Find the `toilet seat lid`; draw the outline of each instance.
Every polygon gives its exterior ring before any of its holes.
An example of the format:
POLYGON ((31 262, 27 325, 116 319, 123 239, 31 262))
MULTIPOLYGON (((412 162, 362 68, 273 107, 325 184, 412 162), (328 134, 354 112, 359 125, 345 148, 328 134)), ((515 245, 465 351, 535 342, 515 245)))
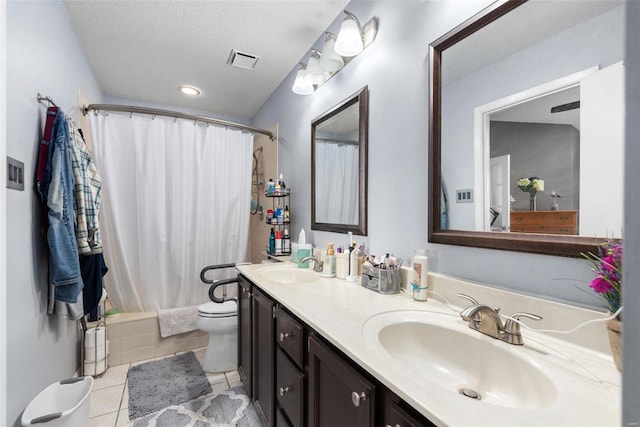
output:
POLYGON ((207 316, 216 316, 214 317, 229 315, 235 315, 237 312, 237 306, 236 302, 232 300, 228 300, 223 303, 208 302, 199 306, 198 309, 199 314, 207 316))

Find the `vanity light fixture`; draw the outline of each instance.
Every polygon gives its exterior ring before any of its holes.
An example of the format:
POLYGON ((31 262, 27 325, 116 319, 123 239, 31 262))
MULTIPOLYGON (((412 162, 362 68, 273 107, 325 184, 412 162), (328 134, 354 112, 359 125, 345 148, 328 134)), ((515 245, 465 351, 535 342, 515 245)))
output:
POLYGON ((306 64, 300 63, 300 68, 297 73, 292 90, 295 93, 299 95, 308 95, 312 94, 315 90, 313 84, 310 83, 304 78, 306 74, 306 64))
POLYGON ((334 73, 338 71, 343 68, 344 64, 344 58, 335 51, 336 41, 336 37, 334 34, 327 32, 323 48, 321 52, 320 63, 323 70, 330 73, 334 73))
POLYGON ((371 44, 377 35, 377 18, 372 18, 362 27, 357 17, 352 13, 345 10, 346 17, 343 21, 338 36, 326 31, 326 36, 322 50, 311 49, 311 54, 305 68, 303 63, 301 68, 297 73, 292 89, 294 93, 302 95, 310 95, 320 86, 343 68, 347 63, 371 44), (312 85, 313 91, 302 84, 299 78, 303 78, 307 83, 312 85))
POLYGON ((194 86, 186 85, 181 85, 177 87, 179 91, 186 95, 192 96, 196 96, 201 94, 201 90, 198 88, 194 86))
POLYGON ((321 53, 313 48, 311 51, 311 55, 308 61, 306 71, 304 78, 306 81, 314 85, 320 85, 326 81, 325 70, 322 69, 320 62, 321 53))

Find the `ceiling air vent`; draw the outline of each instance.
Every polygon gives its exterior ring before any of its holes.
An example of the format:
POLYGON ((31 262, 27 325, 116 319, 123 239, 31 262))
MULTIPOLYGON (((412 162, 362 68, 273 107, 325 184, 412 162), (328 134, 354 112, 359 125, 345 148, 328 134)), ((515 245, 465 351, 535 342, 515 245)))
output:
POLYGON ((258 56, 242 52, 232 49, 227 63, 233 66, 246 69, 253 70, 259 58, 258 56))

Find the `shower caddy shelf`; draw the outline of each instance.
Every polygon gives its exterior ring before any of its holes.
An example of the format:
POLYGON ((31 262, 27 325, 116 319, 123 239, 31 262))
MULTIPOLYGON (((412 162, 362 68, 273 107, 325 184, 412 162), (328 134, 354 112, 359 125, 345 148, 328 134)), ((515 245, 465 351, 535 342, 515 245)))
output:
MULTIPOLYGON (((290 216, 288 219, 285 214, 284 222, 281 224, 267 220, 266 219, 266 224, 274 228, 274 230, 283 232, 283 237, 280 243, 280 252, 276 247, 276 253, 271 253, 269 250, 267 244, 267 254, 273 256, 283 256, 291 254, 291 241, 290 237, 284 237, 284 230, 289 228, 290 224, 290 216)), ((274 212, 274 220, 275 218, 275 212, 277 207, 280 205, 281 209, 290 206, 290 188, 286 188, 285 194, 271 194, 265 193, 265 197, 272 199, 272 209, 274 212)))

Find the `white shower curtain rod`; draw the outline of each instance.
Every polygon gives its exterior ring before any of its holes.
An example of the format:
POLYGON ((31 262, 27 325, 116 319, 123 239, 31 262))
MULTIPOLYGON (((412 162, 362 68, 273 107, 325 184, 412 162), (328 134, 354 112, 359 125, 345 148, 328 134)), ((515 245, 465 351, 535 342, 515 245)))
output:
POLYGON ((254 133, 262 134, 268 136, 272 141, 275 140, 273 133, 267 130, 233 122, 213 118, 204 116, 189 114, 174 111, 151 108, 135 106, 131 106, 112 104, 91 104, 82 108, 83 115, 87 115, 90 111, 106 111, 123 112, 144 114, 170 117, 197 121, 219 126, 244 130, 254 133))
POLYGON ((316 137, 317 142, 318 141, 332 143, 344 144, 355 145, 359 145, 359 142, 356 140, 351 140, 335 138, 325 137, 316 137))

